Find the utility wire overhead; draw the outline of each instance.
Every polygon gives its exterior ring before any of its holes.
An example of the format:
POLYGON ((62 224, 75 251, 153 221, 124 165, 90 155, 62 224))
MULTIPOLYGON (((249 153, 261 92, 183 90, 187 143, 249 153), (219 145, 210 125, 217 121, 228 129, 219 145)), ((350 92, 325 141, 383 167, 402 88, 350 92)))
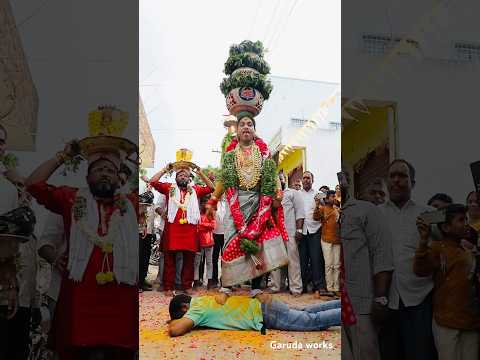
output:
POLYGON ((274 19, 278 9, 281 2, 281 0, 277 0, 277 2, 275 6, 274 10, 271 17, 266 29, 263 39, 263 43, 266 43, 266 41, 269 31, 274 19))
POLYGON ((289 22, 293 13, 297 6, 299 2, 299 0, 294 0, 294 1, 287 16, 285 23, 280 28, 277 36, 273 38, 272 42, 268 51, 272 54, 278 43, 280 38, 286 30, 288 27, 289 22))
POLYGON ((281 29, 282 19, 283 21, 284 16, 288 14, 288 4, 286 1, 281 4, 283 5, 284 3, 287 7, 284 11, 284 6, 281 6, 278 12, 277 19, 274 21, 271 33, 269 35, 265 40, 267 48, 271 48, 270 47, 272 40, 281 29))
POLYGON ((260 8, 262 4, 262 2, 263 1, 259 0, 259 4, 256 8, 255 14, 252 22, 250 28, 247 39, 251 39, 253 35, 253 31, 255 27, 257 18, 259 11, 260 8))
POLYGON ((150 76, 158 70, 158 66, 156 65, 155 64, 153 70, 148 73, 146 77, 143 78, 140 82, 140 83, 144 83, 150 76))
POLYGON ((50 0, 44 0, 37 8, 32 11, 32 13, 25 18, 16 25, 17 27, 17 29, 26 24, 37 15, 39 14, 42 9, 46 6, 49 1, 50 0))

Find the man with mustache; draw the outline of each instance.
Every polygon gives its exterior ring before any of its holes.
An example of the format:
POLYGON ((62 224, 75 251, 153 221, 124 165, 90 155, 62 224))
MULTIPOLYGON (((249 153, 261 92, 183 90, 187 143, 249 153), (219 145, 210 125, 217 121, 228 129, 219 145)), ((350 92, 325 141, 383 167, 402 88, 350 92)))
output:
POLYGON ((195 254, 198 250, 197 235, 197 226, 200 219, 199 204, 199 199, 213 191, 214 186, 210 179, 205 175, 196 164, 181 161, 176 163, 167 165, 149 180, 145 179, 151 186, 162 194, 166 196, 167 216, 163 237, 164 262, 163 289, 167 296, 172 296, 175 283, 176 257, 176 252, 183 252, 183 267, 181 275, 182 290, 187 293, 191 293, 191 289, 194 276, 194 262, 195 254), (207 186, 190 185, 190 179, 192 172, 192 167, 207 186), (176 169, 175 184, 168 183, 159 181, 166 173, 176 169))
MULTIPOLYGON (((27 191, 43 206, 62 217, 67 248, 66 257, 53 251, 49 261, 61 272, 62 278, 54 322, 53 346, 61 359, 133 359, 138 348, 138 214, 138 196, 136 192, 125 195, 120 192, 121 181, 119 176, 121 165, 133 154, 138 154, 138 147, 127 139, 112 135, 101 129, 90 133, 91 137, 68 143, 64 149, 38 167, 26 180, 27 191), (88 165, 86 180, 87 187, 79 188, 51 185, 46 182, 59 167, 80 154, 87 159, 88 165)), ((115 118, 112 113, 120 111, 112 107, 99 107, 95 114, 103 118, 102 124, 111 122, 115 118)))
POLYGON ((311 279, 314 293, 316 297, 332 295, 327 290, 325 275, 325 265, 324 258, 321 246, 321 222, 313 219, 313 214, 317 202, 316 198, 317 192, 313 189, 314 177, 310 171, 304 171, 302 179, 302 189, 300 192, 303 200, 305 217, 303 224, 302 235, 299 245, 299 250, 303 290, 304 294, 308 292, 308 285, 311 279))
POLYGON ((383 358, 388 359, 430 360, 437 358, 433 340, 432 327, 432 297, 433 281, 432 277, 417 277, 413 270, 415 251, 420 241, 420 236, 417 230, 416 222, 419 215, 426 211, 435 209, 418 204, 411 199, 412 191, 415 185, 415 169, 408 161, 401 159, 396 159, 389 166, 387 181, 389 199, 379 207, 384 214, 392 236, 392 245, 394 264, 394 269, 389 299, 389 307, 392 313, 392 317, 387 326, 380 332, 380 344, 383 358))

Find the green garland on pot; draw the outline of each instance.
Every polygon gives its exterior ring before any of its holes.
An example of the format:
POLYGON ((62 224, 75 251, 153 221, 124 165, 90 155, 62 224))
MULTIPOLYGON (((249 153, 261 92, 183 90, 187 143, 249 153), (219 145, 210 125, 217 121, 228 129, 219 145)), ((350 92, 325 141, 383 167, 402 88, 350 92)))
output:
POLYGON ((221 91, 225 97, 230 91, 236 88, 251 87, 259 91, 262 95, 265 100, 268 99, 273 88, 271 82, 267 79, 265 75, 259 74, 236 74, 235 76, 231 76, 227 78, 224 78, 220 86, 221 91))
POLYGON ((271 159, 265 159, 263 165, 263 171, 261 179, 261 194, 267 196, 273 196, 275 193, 277 182, 277 178, 278 178, 276 166, 275 162, 271 159))
POLYGON ((230 56, 225 64, 224 71, 226 75, 231 75, 235 70, 239 68, 246 67, 252 68, 264 75, 268 74, 270 71, 270 67, 264 59, 257 55, 250 53, 243 53, 230 56))
POLYGON ((232 188, 237 188, 239 183, 238 177, 235 164, 235 155, 233 151, 232 151, 225 154, 221 171, 221 179, 224 185, 224 189, 232 188))
POLYGON ((227 133, 224 137, 222 141, 221 150, 222 150, 221 155, 221 161, 220 163, 222 167, 223 165, 225 156, 227 147, 228 147, 235 136, 233 133, 227 133))
POLYGON ((253 42, 249 40, 244 40, 246 41, 243 41, 239 44, 235 44, 230 47, 229 54, 231 56, 236 55, 247 52, 251 52, 263 57, 264 52, 265 50, 263 46, 263 43, 260 41, 253 42))

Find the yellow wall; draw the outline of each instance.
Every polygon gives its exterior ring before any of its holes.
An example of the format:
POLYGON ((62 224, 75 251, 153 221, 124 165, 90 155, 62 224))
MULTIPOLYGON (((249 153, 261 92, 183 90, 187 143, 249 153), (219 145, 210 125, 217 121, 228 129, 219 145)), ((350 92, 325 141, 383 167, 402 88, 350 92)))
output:
POLYGON ((359 122, 352 121, 343 129, 342 136, 342 161, 350 170, 360 160, 366 156, 370 152, 380 145, 387 142, 389 134, 388 119, 388 107, 377 107, 375 108, 369 108, 370 114, 363 114, 354 117, 359 118, 359 122))
POLYGON ((283 170, 284 175, 287 175, 293 170, 299 166, 303 164, 304 156, 304 149, 295 149, 289 153, 278 166, 278 171, 283 170))

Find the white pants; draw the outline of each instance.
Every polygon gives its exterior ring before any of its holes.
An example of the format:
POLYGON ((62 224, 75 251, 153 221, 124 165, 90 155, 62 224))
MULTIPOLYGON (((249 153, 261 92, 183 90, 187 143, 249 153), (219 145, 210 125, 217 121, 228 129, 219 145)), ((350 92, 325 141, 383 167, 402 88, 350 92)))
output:
POLYGON ((194 280, 200 280, 199 277, 199 273, 201 262, 202 255, 205 256, 206 261, 206 266, 207 272, 206 270, 207 278, 208 280, 212 279, 213 267, 212 261, 213 249, 213 245, 212 247, 204 248, 201 249, 201 252, 196 253, 195 257, 194 266, 194 280))
POLYGON ((432 327, 435 343, 439 356, 439 360, 479 360, 480 333, 477 331, 461 330, 449 328, 438 325, 433 318, 432 327))
MULTIPOLYGON (((300 261, 297 243, 295 239, 295 232, 288 234, 289 239, 286 243, 286 248, 288 256, 288 270, 289 288, 292 293, 301 294, 303 289, 300 266, 300 261)), ((276 291, 280 291, 281 287, 284 283, 286 279, 286 272, 283 268, 275 270, 271 273, 272 283, 272 290, 276 291)))
POLYGON ((380 356, 377 330, 372 320, 370 315, 356 315, 357 320, 356 324, 349 326, 342 326, 341 333, 342 333, 341 350, 341 360, 380 360, 380 356))
POLYGON ((327 288, 328 291, 339 291, 340 262, 340 254, 341 244, 333 244, 322 241, 321 242, 322 248, 325 264, 325 276, 327 288))

